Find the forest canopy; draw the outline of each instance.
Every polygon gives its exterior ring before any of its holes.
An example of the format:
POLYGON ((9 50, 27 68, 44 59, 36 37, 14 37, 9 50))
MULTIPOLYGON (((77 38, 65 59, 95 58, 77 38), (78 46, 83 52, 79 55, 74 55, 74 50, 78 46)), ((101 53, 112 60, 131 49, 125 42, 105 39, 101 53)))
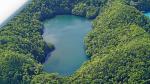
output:
POLYGON ((15 17, 4 26, 0 31, 0 83, 3 84, 48 84, 52 83, 57 84, 91 84, 89 83, 98 84, 102 84, 109 83, 111 84, 126 83, 133 84, 131 83, 139 84, 143 83, 146 84, 150 83, 150 28, 150 19, 141 12, 148 12, 150 8, 150 0, 32 0, 32 2, 25 8, 15 17), (93 29, 89 32, 84 41, 86 46, 86 54, 92 58, 88 61, 87 61, 73 74, 67 77, 63 77, 53 73, 47 73, 42 70, 42 64, 45 60, 47 53, 54 49, 54 46, 51 44, 46 44, 42 37, 44 27, 42 21, 52 18, 57 15, 61 15, 65 14, 81 16, 93 20, 93 29))

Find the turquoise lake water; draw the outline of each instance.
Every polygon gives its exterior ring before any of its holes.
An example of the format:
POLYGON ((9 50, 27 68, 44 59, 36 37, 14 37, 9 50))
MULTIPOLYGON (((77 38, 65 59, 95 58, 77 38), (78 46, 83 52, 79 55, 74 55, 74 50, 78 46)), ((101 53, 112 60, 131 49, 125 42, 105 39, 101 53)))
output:
POLYGON ((67 15, 59 15, 61 16, 56 16, 55 18, 45 21, 44 24, 45 27, 43 37, 44 39, 47 43, 51 42, 50 43, 54 44, 55 48, 56 49, 47 56, 49 56, 45 63, 44 64, 44 71, 50 72, 58 73, 63 76, 69 75, 73 74, 76 70, 80 68, 80 67, 84 62, 88 60, 88 59, 85 53, 83 40, 86 35, 91 29, 91 21, 84 18, 75 16, 67 15))
POLYGON ((146 13, 144 14, 150 18, 150 13, 146 13))

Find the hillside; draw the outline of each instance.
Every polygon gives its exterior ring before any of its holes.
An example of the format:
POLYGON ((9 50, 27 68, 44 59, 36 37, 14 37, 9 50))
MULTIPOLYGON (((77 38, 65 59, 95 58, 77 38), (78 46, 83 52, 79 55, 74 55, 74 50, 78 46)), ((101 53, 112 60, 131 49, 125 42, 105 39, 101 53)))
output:
POLYGON ((53 84, 68 84, 92 84, 90 83, 98 84, 102 84, 109 83, 113 84, 120 83, 127 83, 131 84, 133 83, 137 84, 141 83, 148 84, 150 79, 149 72, 150 74, 150 64, 149 60, 150 52, 150 20, 140 11, 149 11, 149 4, 147 4, 148 0, 102 0, 37 0, 33 0, 21 13, 14 18, 5 26, 0 31, 0 83, 5 84, 53 84), (43 40, 42 36, 44 27, 42 21, 52 18, 55 16, 61 14, 65 14, 76 15, 88 18, 89 19, 93 19, 93 30, 89 32, 85 39, 86 51, 87 55, 91 57, 91 59, 83 64, 81 68, 72 75, 68 77, 62 77, 56 74, 51 73, 47 73, 42 70, 42 64, 45 60, 47 53, 54 49, 54 46, 51 44, 46 44, 43 40))

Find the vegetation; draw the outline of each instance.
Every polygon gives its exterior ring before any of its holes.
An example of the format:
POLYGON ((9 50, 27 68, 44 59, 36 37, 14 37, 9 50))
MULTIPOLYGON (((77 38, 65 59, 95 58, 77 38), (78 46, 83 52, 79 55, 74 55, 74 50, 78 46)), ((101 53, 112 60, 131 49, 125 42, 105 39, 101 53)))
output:
POLYGON ((149 0, 37 0, 33 0, 21 13, 14 18, 6 25, 0 30, 0 83, 3 84, 47 84, 51 83, 58 84, 71 84, 69 83, 78 84, 88 84, 92 83, 96 84, 115 83, 130 83, 128 84, 136 83, 134 84, 144 83, 145 84, 150 83, 150 63, 149 59, 150 53, 150 20, 139 11, 147 11, 148 7, 150 7, 148 4, 149 0), (70 14, 82 16, 91 19, 96 18, 93 22, 93 30, 89 33, 85 39, 86 53, 91 56, 91 60, 87 61, 83 66, 72 75, 68 77, 60 77, 59 75, 50 73, 46 73, 42 71, 42 67, 41 63, 45 61, 46 54, 55 48, 52 44, 46 44, 43 40, 42 36, 44 27, 42 21, 53 17, 59 14, 70 14))
POLYGON ((93 56, 91 60, 86 63, 71 77, 70 78, 72 83, 94 83, 103 84, 116 83, 114 84, 123 83, 127 83, 131 84, 136 83, 134 84, 149 83, 150 76, 149 75, 149 60, 150 52, 149 54, 150 47, 150 36, 149 32, 150 22, 143 14, 132 7, 121 3, 116 1, 114 1, 110 6, 105 9, 101 15, 97 17, 97 18, 93 23, 93 29, 86 38, 85 42, 87 46, 87 53, 91 56, 93 56))
POLYGON ((31 84, 38 84, 36 83, 41 84, 59 84, 63 83, 64 79, 63 81, 63 78, 60 77, 56 74, 52 74, 44 73, 39 75, 38 75, 34 77, 34 78, 31 82, 31 84))
POLYGON ((36 63, 35 60, 34 60, 30 58, 31 56, 32 55, 28 55, 22 54, 8 50, 7 51, 3 50, 0 50, 0 83, 3 84, 17 84, 21 83, 25 84, 30 83, 30 79, 35 75, 42 71, 41 65, 36 63))

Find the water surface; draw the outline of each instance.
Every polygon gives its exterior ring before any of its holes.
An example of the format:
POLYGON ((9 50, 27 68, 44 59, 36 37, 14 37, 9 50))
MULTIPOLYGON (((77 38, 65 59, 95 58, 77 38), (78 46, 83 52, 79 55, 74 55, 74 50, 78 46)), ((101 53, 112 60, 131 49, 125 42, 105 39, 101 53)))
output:
POLYGON ((150 11, 149 13, 146 13, 144 14, 150 18, 150 11))
POLYGON ((44 64, 44 70, 48 72, 54 72, 59 73, 59 74, 64 76, 72 74, 75 71, 88 59, 85 53, 84 49, 84 45, 83 40, 87 33, 90 31, 91 27, 91 21, 90 21, 86 19, 81 17, 65 15, 60 15, 62 16, 57 16, 54 18, 44 22, 44 26, 45 26, 43 37, 44 39, 47 43, 51 42, 50 43, 54 44, 55 48, 55 49, 53 52, 49 54, 49 58, 47 60, 44 64))

